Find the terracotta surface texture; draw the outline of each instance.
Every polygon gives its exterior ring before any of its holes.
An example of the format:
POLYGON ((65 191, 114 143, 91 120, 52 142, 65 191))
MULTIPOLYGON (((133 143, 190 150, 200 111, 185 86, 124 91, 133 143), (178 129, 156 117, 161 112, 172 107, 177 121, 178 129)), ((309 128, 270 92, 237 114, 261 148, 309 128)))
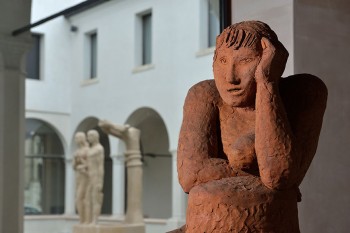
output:
POLYGON ((269 26, 259 21, 245 21, 226 28, 217 38, 213 64, 214 80, 203 81, 193 86, 188 92, 184 106, 183 121, 179 137, 177 166, 180 184, 185 192, 189 193, 186 226, 173 232, 199 233, 220 232, 244 232, 295 233, 299 232, 297 204, 301 197, 299 187, 315 155, 327 99, 327 88, 319 78, 308 74, 300 74, 281 78, 289 54, 269 26))

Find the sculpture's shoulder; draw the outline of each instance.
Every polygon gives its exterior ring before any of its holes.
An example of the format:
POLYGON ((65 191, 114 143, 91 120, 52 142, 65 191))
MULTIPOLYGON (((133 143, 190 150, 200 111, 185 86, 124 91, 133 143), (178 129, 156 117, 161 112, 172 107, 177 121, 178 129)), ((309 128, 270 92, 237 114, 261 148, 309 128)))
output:
POLYGON ((282 98, 287 105, 291 105, 296 106, 301 109, 314 108, 314 107, 324 109, 326 105, 327 97, 328 93, 327 88, 323 81, 319 78, 315 76, 308 74, 297 74, 281 79, 280 84, 280 93, 282 98))
POLYGON ((97 144, 96 149, 99 153, 103 154, 104 152, 104 146, 103 148, 102 144, 97 144))
POLYGON ((204 80, 192 86, 189 90, 186 98, 186 102, 191 102, 206 103, 210 103, 217 104, 220 99, 220 96, 216 87, 215 82, 214 80, 204 80))

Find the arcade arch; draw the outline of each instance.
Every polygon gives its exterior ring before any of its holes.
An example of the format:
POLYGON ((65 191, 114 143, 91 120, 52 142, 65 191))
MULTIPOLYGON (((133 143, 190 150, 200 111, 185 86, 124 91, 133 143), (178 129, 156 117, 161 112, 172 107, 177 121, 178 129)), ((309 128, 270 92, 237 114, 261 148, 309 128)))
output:
POLYGON ((64 147, 58 131, 50 124, 42 120, 30 118, 25 120, 26 126, 25 149, 25 167, 24 171, 25 175, 24 179, 25 191, 24 199, 25 209, 25 214, 64 214, 65 182, 65 178, 64 147))

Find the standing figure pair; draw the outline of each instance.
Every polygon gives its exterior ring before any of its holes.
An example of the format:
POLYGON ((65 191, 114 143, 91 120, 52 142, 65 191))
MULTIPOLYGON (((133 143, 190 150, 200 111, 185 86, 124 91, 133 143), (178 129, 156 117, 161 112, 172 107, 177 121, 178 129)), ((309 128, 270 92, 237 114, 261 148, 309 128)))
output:
POLYGON ((89 130, 87 134, 87 141, 85 133, 81 132, 77 132, 75 136, 75 141, 78 147, 74 154, 73 167, 76 172, 76 193, 75 200, 77 212, 78 212, 81 224, 88 224, 95 225, 100 214, 103 200, 103 191, 102 193, 104 174, 104 149, 99 141, 99 133, 95 130, 89 130))

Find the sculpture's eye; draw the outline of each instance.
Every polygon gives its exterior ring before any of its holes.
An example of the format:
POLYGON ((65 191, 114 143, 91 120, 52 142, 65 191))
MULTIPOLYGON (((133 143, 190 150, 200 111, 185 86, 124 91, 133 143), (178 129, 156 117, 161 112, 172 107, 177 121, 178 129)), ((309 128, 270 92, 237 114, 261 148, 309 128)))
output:
POLYGON ((221 64, 227 64, 227 62, 226 57, 221 57, 220 60, 221 64))
POLYGON ((240 60, 240 63, 248 63, 254 60, 252 59, 254 58, 244 58, 240 60))

